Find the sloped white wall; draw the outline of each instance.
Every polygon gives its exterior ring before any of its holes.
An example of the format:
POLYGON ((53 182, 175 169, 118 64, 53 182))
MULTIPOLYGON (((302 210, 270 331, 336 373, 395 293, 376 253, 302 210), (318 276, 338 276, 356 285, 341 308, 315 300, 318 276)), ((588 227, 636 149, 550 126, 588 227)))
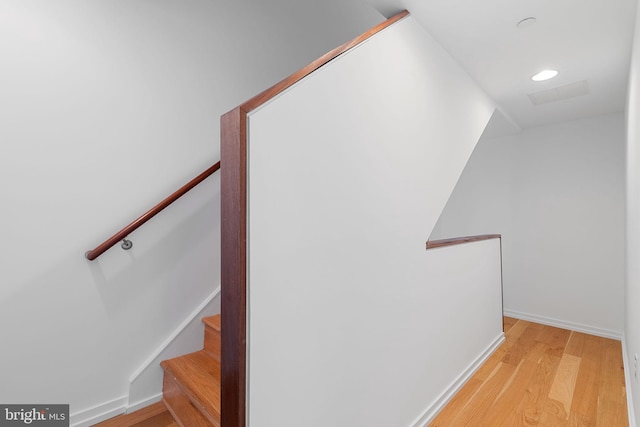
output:
MULTIPOLYGON (((512 198, 515 170, 518 166, 513 162, 515 145, 508 138, 489 138, 485 130, 454 189, 429 239, 434 240, 455 237, 486 234, 502 234, 502 244, 503 278, 506 288, 505 293, 509 292, 509 285, 512 281, 513 227, 512 198)), ((500 114, 496 109, 488 128, 496 117, 501 121, 500 114)))
POLYGON ((509 314, 620 339, 623 331, 624 279, 624 125, 623 114, 611 114, 561 124, 530 129, 516 135, 493 139, 482 139, 471 158, 431 237, 440 238, 471 234, 503 233, 503 245, 505 309, 509 314))
POLYGON ((135 246, 127 253, 115 247, 93 263, 85 260, 83 254, 219 159, 219 115, 384 19, 375 10, 354 0, 308 1, 122 0, 5 0, 0 3, 0 191, 2 195, 0 231, 0 321, 1 403, 70 403, 73 424, 121 412, 126 406, 130 375, 219 284, 219 177, 211 178, 131 236, 135 246))
MULTIPOLYGON (((475 296, 482 286, 461 289, 454 286, 456 275, 437 275, 436 271, 460 269, 440 252, 425 251, 425 242, 494 108, 492 102, 411 16, 391 26, 348 53, 337 58, 249 116, 249 264, 248 353, 249 421, 251 426, 407 426, 427 412, 447 387, 501 334, 498 268, 493 269, 493 312, 475 296)), ((457 273, 474 278, 473 269, 457 273)))
MULTIPOLYGON (((626 149, 626 234, 625 316, 624 321, 627 368, 633 368, 635 354, 640 355, 640 301, 640 247, 640 99, 640 8, 637 8, 636 23, 631 64, 628 101, 626 115, 627 134, 626 149)), ((632 414, 640 414, 640 389, 638 377, 634 371, 627 370, 628 386, 627 394, 631 396, 630 405, 632 414)))

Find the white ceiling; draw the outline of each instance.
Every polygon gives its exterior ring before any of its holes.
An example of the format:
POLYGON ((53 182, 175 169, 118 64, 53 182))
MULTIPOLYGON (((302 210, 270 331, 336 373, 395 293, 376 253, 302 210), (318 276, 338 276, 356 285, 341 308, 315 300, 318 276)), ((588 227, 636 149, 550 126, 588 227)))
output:
POLYGON ((522 129, 580 118, 624 110, 634 24, 636 0, 365 0, 388 17, 406 8, 436 38, 494 100, 504 114, 522 129), (587 81, 589 94, 534 106, 527 94, 583 81, 587 81), (546 67, 560 71, 556 78, 543 82, 532 82, 529 77, 546 67), (536 17, 536 24, 526 28, 517 28, 517 22, 528 17, 536 17))

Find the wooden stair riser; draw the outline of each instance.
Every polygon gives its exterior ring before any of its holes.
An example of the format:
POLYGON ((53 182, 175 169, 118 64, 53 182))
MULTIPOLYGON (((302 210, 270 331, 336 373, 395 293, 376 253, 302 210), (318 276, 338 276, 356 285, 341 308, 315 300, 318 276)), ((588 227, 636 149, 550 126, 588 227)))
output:
POLYGON ((165 372, 163 383, 163 401, 169 411, 180 427, 210 427, 212 426, 219 427, 219 424, 212 424, 202 413, 199 409, 195 407, 188 397, 184 394, 182 389, 173 377, 169 375, 165 372))
POLYGON ((205 323, 205 329, 204 350, 212 357, 218 361, 220 361, 221 349, 221 338, 220 331, 215 329, 211 327, 205 323))

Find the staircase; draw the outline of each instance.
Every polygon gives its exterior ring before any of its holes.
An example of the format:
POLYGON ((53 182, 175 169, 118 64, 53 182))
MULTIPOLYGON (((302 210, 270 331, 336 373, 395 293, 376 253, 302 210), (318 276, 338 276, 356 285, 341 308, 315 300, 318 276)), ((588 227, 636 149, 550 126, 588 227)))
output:
POLYGON ((204 348, 205 349, 161 362, 161 366, 164 370, 163 393, 163 402, 180 427, 220 427, 220 360, 221 350, 220 315, 202 318, 205 327, 204 348))

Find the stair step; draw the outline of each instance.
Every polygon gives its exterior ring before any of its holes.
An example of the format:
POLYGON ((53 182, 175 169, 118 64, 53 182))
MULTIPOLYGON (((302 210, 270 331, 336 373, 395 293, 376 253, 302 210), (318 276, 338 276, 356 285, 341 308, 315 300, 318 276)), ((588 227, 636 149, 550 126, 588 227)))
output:
POLYGON ((202 318, 205 327, 204 350, 211 356, 220 362, 221 358, 221 338, 220 315, 213 316, 202 318))
POLYGON ((163 388, 163 399, 166 405, 178 423, 185 427, 199 427, 220 426, 220 365, 219 361, 212 357, 205 350, 196 352, 165 361, 161 363, 165 373, 163 388))
POLYGON ((165 374, 163 381, 163 402, 175 421, 176 425, 183 427, 211 427, 212 425, 202 413, 193 404, 184 393, 175 379, 165 374))
POLYGON ((221 314, 216 314, 218 315, 210 316, 202 318, 202 320, 205 325, 210 327, 219 332, 220 332, 221 328, 221 314))

